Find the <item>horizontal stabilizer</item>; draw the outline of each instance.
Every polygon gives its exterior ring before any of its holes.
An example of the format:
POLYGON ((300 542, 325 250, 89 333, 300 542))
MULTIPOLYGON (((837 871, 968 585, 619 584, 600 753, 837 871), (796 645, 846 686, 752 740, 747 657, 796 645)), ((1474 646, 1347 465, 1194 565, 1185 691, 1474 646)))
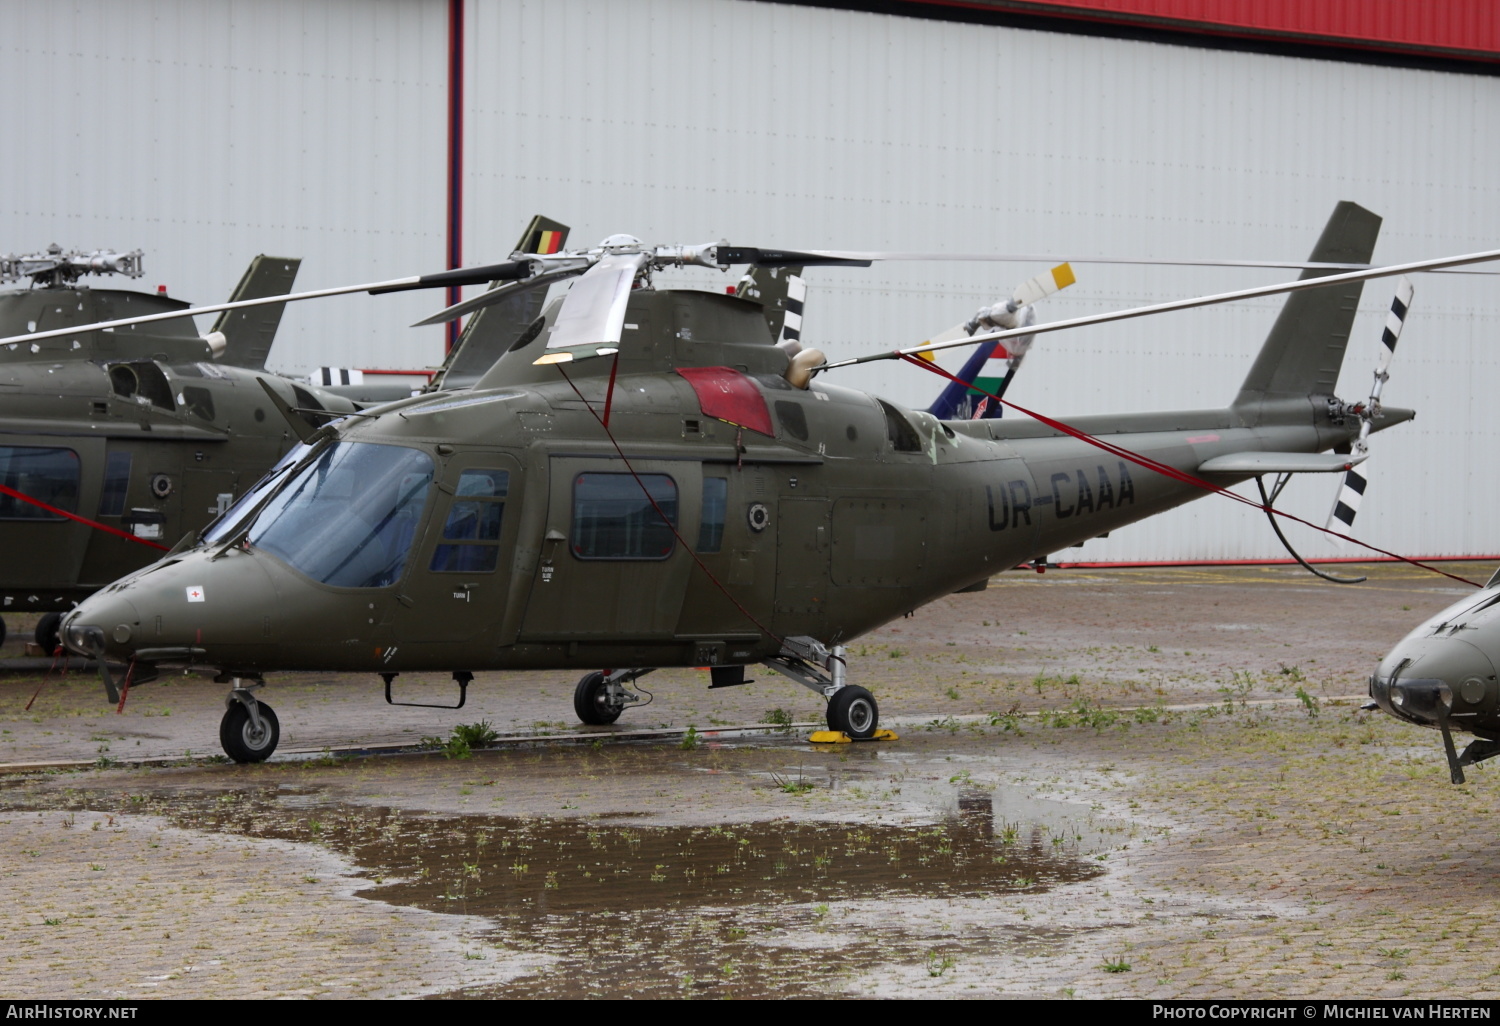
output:
POLYGON ((1296 453, 1254 451, 1221 455, 1208 460, 1198 467, 1198 473, 1258 474, 1271 473, 1332 473, 1344 471, 1362 462, 1365 457, 1348 454, 1296 453))

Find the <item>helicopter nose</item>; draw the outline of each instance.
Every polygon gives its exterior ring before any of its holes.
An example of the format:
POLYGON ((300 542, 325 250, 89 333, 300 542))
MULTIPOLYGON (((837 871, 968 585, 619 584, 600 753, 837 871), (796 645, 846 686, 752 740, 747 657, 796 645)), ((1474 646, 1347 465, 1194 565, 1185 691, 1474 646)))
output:
POLYGON ((71 651, 88 658, 127 657, 133 655, 135 636, 141 618, 133 603, 119 595, 100 593, 85 600, 68 615, 60 626, 59 635, 65 646, 71 651))
POLYGON ((1401 719, 1427 726, 1436 726, 1444 716, 1450 717, 1461 727, 1466 719, 1493 713, 1500 698, 1500 686, 1493 663, 1484 652, 1461 638, 1446 636, 1408 638, 1389 653, 1370 680, 1370 695, 1382 709, 1401 719))

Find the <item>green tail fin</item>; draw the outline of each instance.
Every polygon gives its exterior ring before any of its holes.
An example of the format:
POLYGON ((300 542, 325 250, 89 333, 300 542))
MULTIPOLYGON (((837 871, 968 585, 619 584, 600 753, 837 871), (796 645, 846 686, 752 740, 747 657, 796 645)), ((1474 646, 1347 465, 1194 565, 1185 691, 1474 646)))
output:
MULTIPOLYGON (((532 289, 481 309, 470 317, 456 343, 428 387, 428 391, 471 387, 506 352, 541 313, 547 294, 546 289, 532 289)), ((532 219, 517 245, 517 252, 546 254, 558 252, 565 248, 569 226, 537 214, 532 219)), ((492 289, 503 283, 491 282, 492 289)))
MULTIPOLYGON (((1290 294, 1235 400, 1234 406, 1252 405, 1270 399, 1334 392, 1364 283, 1354 282, 1290 294)), ((1366 264, 1371 261, 1382 218, 1350 201, 1339 202, 1310 256, 1309 262, 1366 264)), ((1339 273, 1333 270, 1307 269, 1298 280, 1339 273)))
MULTIPOLYGON (((263 369, 286 304, 268 304, 260 306, 222 312, 211 330, 223 333, 228 346, 219 362, 251 369, 263 369)), ((231 301, 265 298, 290 292, 300 265, 300 259, 259 255, 253 259, 231 297, 231 301)))

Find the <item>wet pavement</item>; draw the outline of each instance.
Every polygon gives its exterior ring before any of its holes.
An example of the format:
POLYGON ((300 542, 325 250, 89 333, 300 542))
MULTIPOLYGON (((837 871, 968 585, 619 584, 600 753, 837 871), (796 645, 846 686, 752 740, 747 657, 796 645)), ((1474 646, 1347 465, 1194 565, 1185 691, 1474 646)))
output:
POLYGON ((855 644, 850 671, 874 688, 899 742, 811 746, 803 729, 713 733, 717 726, 814 717, 818 699, 782 681, 707 693, 693 671, 664 671, 650 679, 657 701, 611 728, 583 732, 558 712, 572 689, 546 675, 498 675, 461 713, 387 708, 369 681, 293 674, 267 688, 300 755, 257 767, 207 764, 223 689, 187 678, 143 686, 120 716, 98 709, 95 679, 49 680, 31 711, 21 708, 42 680, 20 673, 0 677, 0 755, 97 761, 90 771, 14 772, 0 780, 1 987, 22 996, 527 996, 531 997, 1006 996, 1485 996, 1500 992, 1500 864, 1492 773, 1480 766, 1462 789, 1449 786, 1435 735, 1360 712, 1352 700, 1382 647, 1447 600, 1452 581, 1377 567, 1361 614, 1332 641, 1318 619, 1330 592, 1273 568, 1002 578, 983 594, 954 597, 855 644), (349 757, 335 745, 445 737, 454 725, 481 721, 533 739, 488 750, 349 757), (131 768, 137 754, 182 760, 180 765, 131 768), (1187 608, 1199 616, 1189 629, 1163 627, 1187 608), (628 739, 641 726, 680 732, 628 739))

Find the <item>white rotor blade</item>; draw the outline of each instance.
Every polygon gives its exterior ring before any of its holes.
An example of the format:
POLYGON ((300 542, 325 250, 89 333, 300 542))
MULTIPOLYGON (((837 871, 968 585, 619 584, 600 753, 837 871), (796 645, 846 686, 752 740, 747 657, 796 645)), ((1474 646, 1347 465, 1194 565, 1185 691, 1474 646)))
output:
MULTIPOLYGON (((1359 270, 1372 269, 1378 265, 1364 263, 1206 259, 1097 257, 1053 254, 978 254, 884 251, 851 251, 817 250, 801 251, 807 255, 842 260, 936 262, 978 262, 1114 264, 1119 265, 1291 269, 1298 270, 1359 270)), ((1434 268, 1433 272, 1493 276, 1500 275, 1500 271, 1457 268, 1434 268)))
POLYGON ((915 347, 827 364, 823 369, 829 369, 982 342, 1122 320, 1174 311, 1300 291, 1348 282, 1362 281, 1420 271, 1500 260, 1500 249, 1368 269, 1188 299, 1173 301, 1106 313, 975 335, 965 339, 915 347))

